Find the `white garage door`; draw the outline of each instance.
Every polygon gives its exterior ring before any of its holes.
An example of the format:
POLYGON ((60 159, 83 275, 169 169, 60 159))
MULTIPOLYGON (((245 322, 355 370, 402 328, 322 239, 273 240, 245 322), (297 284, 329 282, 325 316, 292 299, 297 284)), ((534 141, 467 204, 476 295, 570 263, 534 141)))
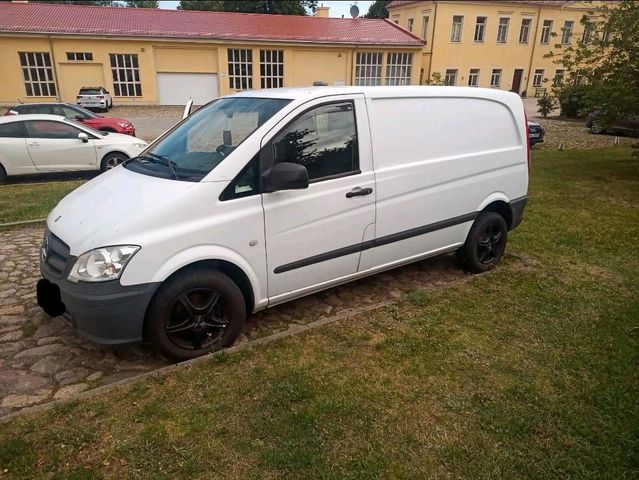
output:
POLYGON ((161 105, 184 105, 191 96, 195 105, 202 105, 218 97, 218 85, 217 74, 177 73, 157 73, 157 80, 159 95, 159 101, 161 105))

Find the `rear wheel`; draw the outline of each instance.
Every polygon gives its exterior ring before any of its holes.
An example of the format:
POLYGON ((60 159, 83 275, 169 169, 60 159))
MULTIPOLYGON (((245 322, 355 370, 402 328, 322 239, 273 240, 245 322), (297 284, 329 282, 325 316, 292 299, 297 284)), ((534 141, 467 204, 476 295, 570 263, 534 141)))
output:
POLYGON ((590 128, 592 133, 595 134, 599 134, 603 133, 604 129, 603 128, 599 123, 595 122, 593 122, 590 128))
POLYGON ((240 289, 230 278, 218 271, 206 268, 195 268, 184 271, 171 278, 162 286, 153 299, 149 309, 145 325, 145 336, 158 351, 169 358, 176 360, 184 360, 210 353, 231 345, 240 334, 246 314, 245 302, 240 289))
POLYGON ((111 152, 103 157, 100 168, 102 172, 116 167, 130 158, 126 154, 119 152, 111 152))
POLYGON ((472 226, 465 243, 457 253, 463 267, 467 270, 474 273, 481 273, 493 269, 500 261, 504 253, 507 241, 508 228, 503 217, 495 212, 482 212, 472 226))
POLYGON ((0 184, 5 183, 7 176, 6 172, 3 166, 1 164, 0 167, 0 184))

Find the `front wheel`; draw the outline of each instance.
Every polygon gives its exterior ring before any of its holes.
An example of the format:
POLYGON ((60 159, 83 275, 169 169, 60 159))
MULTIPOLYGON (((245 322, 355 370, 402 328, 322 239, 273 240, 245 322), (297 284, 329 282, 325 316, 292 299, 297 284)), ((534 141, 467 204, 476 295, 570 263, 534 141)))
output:
POLYGON ((3 166, 1 164, 0 166, 0 184, 2 184, 6 182, 7 175, 5 170, 3 166))
POLYGON ((591 125, 590 129, 593 134, 599 134, 603 133, 604 130, 602 126, 599 124, 595 122, 594 121, 591 125))
POLYGON ((112 152, 104 156, 102 160, 100 170, 104 172, 111 169, 116 167, 130 158, 126 154, 119 152, 112 152))
POLYGON ((506 248, 508 228, 504 219, 501 215, 493 212, 482 212, 472 226, 465 243, 457 253, 463 267, 467 270, 473 273, 481 273, 492 269, 498 264, 502 257, 506 248))
POLYGON ((218 271, 206 268, 193 268, 177 274, 161 286, 151 303, 145 324, 145 338, 161 353, 167 357, 178 361, 197 357, 231 345, 240 334, 246 314, 245 302, 240 289, 230 278, 218 271))

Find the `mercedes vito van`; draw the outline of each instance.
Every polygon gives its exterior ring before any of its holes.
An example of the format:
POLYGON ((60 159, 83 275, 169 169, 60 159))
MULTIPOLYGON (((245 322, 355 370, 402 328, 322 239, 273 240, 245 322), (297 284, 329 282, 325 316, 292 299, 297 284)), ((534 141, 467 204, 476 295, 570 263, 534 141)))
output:
POLYGON ((479 273, 495 267, 504 253, 508 232, 520 223, 527 197, 529 152, 527 125, 520 96, 507 92, 471 87, 396 87, 321 87, 251 91, 220 98, 185 118, 136 157, 85 184, 64 198, 48 216, 40 261, 42 276, 37 291, 38 304, 50 315, 65 315, 79 333, 98 343, 148 341, 167 357, 184 360, 230 345, 237 337, 247 314, 333 286, 431 256, 456 250, 466 269, 479 273))

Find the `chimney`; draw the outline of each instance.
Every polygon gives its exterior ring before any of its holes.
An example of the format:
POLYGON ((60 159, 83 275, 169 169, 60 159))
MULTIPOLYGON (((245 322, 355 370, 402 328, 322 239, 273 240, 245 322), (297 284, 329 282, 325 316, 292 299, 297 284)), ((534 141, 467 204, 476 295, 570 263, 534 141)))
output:
POLYGON ((318 7, 316 7, 315 13, 315 17, 329 18, 329 13, 330 7, 326 7, 322 5, 318 7))

